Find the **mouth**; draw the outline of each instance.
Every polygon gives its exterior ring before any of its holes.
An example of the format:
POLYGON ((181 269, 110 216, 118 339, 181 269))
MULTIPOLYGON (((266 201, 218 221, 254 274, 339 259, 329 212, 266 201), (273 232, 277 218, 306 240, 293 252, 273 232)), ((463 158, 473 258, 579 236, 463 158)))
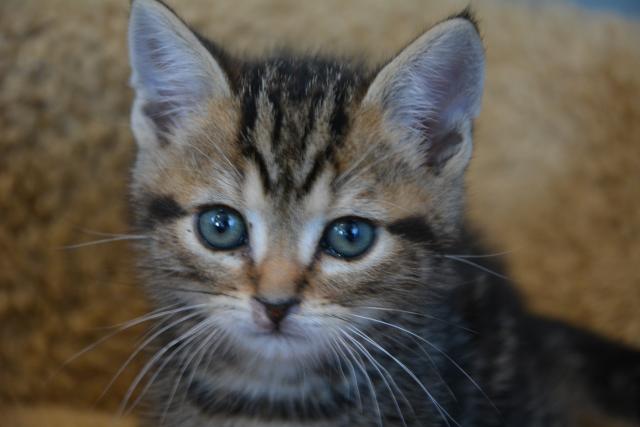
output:
POLYGON ((247 322, 241 327, 235 326, 235 333, 230 334, 238 351, 252 360, 259 359, 270 361, 287 362, 303 361, 313 359, 318 359, 320 355, 324 353, 322 342, 322 337, 292 319, 280 324, 263 327, 252 322, 247 322))
POLYGON ((294 319, 288 319, 280 323, 267 323, 253 322, 253 326, 248 334, 258 337, 263 337, 286 338, 303 340, 307 337, 306 333, 294 319))
POLYGON ((247 354, 255 356, 261 359, 272 361, 299 361, 306 360, 317 355, 318 349, 311 342, 296 334, 292 334, 281 331, 263 332, 258 332, 249 337, 246 347, 247 354))
POLYGON ((313 361, 322 362, 328 358, 332 357, 333 326, 325 317, 297 312, 291 313, 279 322, 268 321, 264 316, 256 316, 256 310, 229 310, 223 317, 218 310, 216 314, 218 326, 222 329, 227 340, 229 349, 238 357, 244 359, 249 363, 268 362, 266 363, 281 362, 308 364, 313 361))
POLYGON ((252 339, 271 341, 272 343, 293 344, 300 346, 309 345, 313 343, 312 335, 312 331, 308 330, 293 319, 278 324, 260 325, 254 323, 251 327, 247 328, 246 334, 252 339))

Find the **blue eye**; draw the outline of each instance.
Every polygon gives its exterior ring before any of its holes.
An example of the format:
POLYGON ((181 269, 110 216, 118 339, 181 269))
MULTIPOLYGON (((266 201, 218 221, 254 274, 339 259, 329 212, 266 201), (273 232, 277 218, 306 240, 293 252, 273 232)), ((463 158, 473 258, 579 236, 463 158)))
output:
POLYGON ((247 235, 245 223, 239 213, 228 207, 222 206, 218 206, 209 210, 202 212, 197 219, 197 228, 201 238, 209 247, 222 250, 228 250, 236 248, 245 244, 247 240, 247 235))
POLYGON ((344 258, 354 258, 365 253, 373 245, 375 238, 375 226, 366 220, 357 218, 341 218, 334 221, 326 228, 322 241, 322 245, 326 252, 332 256, 344 258))

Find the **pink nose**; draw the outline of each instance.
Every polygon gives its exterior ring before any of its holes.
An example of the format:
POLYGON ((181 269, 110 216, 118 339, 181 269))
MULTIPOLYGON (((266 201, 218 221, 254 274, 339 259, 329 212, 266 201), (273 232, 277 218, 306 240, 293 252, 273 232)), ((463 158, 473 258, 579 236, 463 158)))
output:
POLYGON ((290 314, 293 308, 297 306, 300 302, 298 298, 291 298, 282 300, 271 300, 261 297, 255 297, 255 300, 264 308, 264 312, 273 325, 277 328, 285 317, 290 314))

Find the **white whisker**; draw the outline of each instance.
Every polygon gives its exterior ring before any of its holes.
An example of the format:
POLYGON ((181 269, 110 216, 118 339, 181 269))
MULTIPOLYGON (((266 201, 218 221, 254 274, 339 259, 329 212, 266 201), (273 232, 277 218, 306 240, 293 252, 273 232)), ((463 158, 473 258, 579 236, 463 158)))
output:
POLYGON ((472 266, 480 270, 505 280, 510 281, 512 280, 509 277, 505 276, 479 264, 473 262, 466 259, 451 255, 441 255, 446 258, 450 259, 472 266))
POLYGON ((377 148, 373 143, 366 152, 346 170, 334 180, 336 186, 340 185, 343 183, 348 182, 355 177, 350 176, 377 148))
MULTIPOLYGON (((407 427, 407 425, 403 414, 394 392, 386 377, 383 373, 380 368, 386 371, 382 365, 380 365, 366 348, 356 340, 345 332, 344 333, 345 337, 350 340, 363 355, 363 356, 369 360, 388 390, 398 414, 401 419, 403 426, 407 427)), ((401 394, 407 404, 408 402, 403 392, 399 388, 393 379, 394 378, 389 377, 393 383, 395 387, 401 394)))
POLYGON ((114 242, 130 240, 141 240, 150 239, 150 236, 136 235, 128 235, 124 236, 120 236, 102 239, 83 243, 75 244, 64 246, 60 249, 66 250, 70 250, 77 249, 89 246, 97 245, 114 242))
MULTIPOLYGON (((153 356, 151 360, 146 363, 144 368, 137 374, 124 397, 119 409, 119 413, 121 416, 125 414, 125 410, 128 402, 140 382, 155 363, 158 360, 175 345, 192 336, 198 333, 210 325, 212 321, 210 318, 206 318, 199 322, 184 333, 174 339, 164 346, 153 356)), ((200 313, 194 313, 190 316, 193 317, 200 313)))
MULTIPOLYGON (((157 378, 162 372, 163 370, 172 359, 187 348, 188 345, 198 337, 197 334, 190 337, 181 343, 181 344, 171 351, 171 353, 165 357, 163 362, 156 370, 150 379, 149 379, 136 399, 132 404, 124 415, 132 411, 139 403, 142 400, 149 389, 154 383, 157 378)), ((155 364, 156 363, 151 363, 150 368, 155 364)))
POLYGON ((401 331, 425 343, 442 355, 459 370, 486 399, 493 407, 497 411, 499 410, 496 406, 476 381, 454 360, 445 352, 429 341, 417 334, 413 332, 394 324, 370 317, 353 314, 349 314, 352 316, 357 317, 388 326, 401 331))
POLYGON ((96 341, 82 349, 64 361, 49 378, 47 381, 49 381, 62 371, 68 365, 83 355, 91 351, 109 339, 122 332, 135 326, 160 317, 168 316, 178 311, 174 310, 165 310, 168 308, 176 305, 169 306, 154 310, 146 314, 122 323, 109 327, 118 329, 102 337, 96 341))
POLYGON ((101 394, 98 398, 98 402, 103 398, 111 387, 112 387, 116 380, 123 373, 126 368, 141 351, 149 344, 163 333, 172 328, 198 315, 198 312, 194 312, 183 317, 177 320, 162 328, 144 341, 141 345, 138 346, 134 352, 133 352, 119 369, 107 385, 101 394))
POLYGON ((504 256, 512 253, 516 251, 515 250, 512 250, 508 251, 504 251, 495 253, 483 254, 444 254, 447 256, 462 258, 468 259, 479 258, 477 259, 484 258, 488 258, 504 256))
MULTIPOLYGON (((411 337, 413 342, 417 344, 419 349, 427 358, 432 366, 435 373, 438 378, 443 385, 451 396, 454 401, 458 401, 458 398, 445 380, 441 374, 435 362, 432 357, 421 344, 412 337, 411 337)), ((411 349, 408 345, 396 337, 394 336, 388 336, 388 338, 392 340, 401 346, 407 349, 411 349)))
POLYGON ((84 233, 86 234, 104 237, 115 237, 136 236, 142 236, 140 235, 134 235, 126 233, 116 233, 102 232, 94 230, 92 230, 84 228, 80 228, 79 230, 84 233))
MULTIPOLYGON (((218 145, 212 139, 210 135, 206 134, 208 140, 218 153, 225 161, 230 167, 236 178, 241 179, 242 175, 238 168, 234 165, 228 157, 218 145)), ((190 146, 195 149, 208 159, 213 162, 211 158, 199 149, 193 145, 190 146)))
MULTIPOLYGON (((361 372, 368 386, 371 398, 373 400, 374 406, 377 416, 379 426, 383 427, 382 413, 380 408, 379 403, 375 389, 372 381, 365 367, 364 361, 360 357, 358 353, 354 353, 354 351, 348 343, 344 339, 338 338, 342 344, 344 348, 351 356, 355 364, 361 372)), ((344 334, 344 330, 340 332, 344 334)))
POLYGON ((426 318, 445 323, 445 324, 476 334, 478 332, 473 330, 457 324, 427 314, 421 313, 405 310, 393 308, 380 307, 370 306, 358 306, 358 308, 370 309, 383 311, 396 312, 414 315, 420 317, 426 318))
MULTIPOLYGON (((219 335, 219 330, 214 329, 207 334, 205 329, 205 336, 202 340, 201 344, 194 350, 191 356, 183 365, 182 369, 177 377, 164 409, 161 420, 161 424, 163 424, 169 409, 170 408, 182 378, 193 360, 194 360, 199 353, 200 355, 189 377, 189 380, 185 389, 188 390, 192 383, 197 370, 200 365, 205 354, 205 351, 214 339, 219 335)), ((186 394, 182 397, 186 399, 186 394)), ((195 336, 199 338, 199 335, 195 336)))
POLYGON ((408 367, 379 344, 358 328, 352 325, 347 328, 368 342, 384 354, 390 358, 404 371, 410 376, 423 391, 431 401, 440 415, 441 415, 447 426, 450 426, 449 420, 451 420, 455 425, 460 426, 443 407, 437 401, 422 382, 408 367))
POLYGON ((333 337, 333 343, 334 341, 336 346, 335 348, 336 352, 343 356, 345 361, 348 365, 349 370, 351 378, 355 387, 355 392, 358 406, 357 407, 358 411, 361 413, 363 409, 362 399, 359 387, 359 382, 352 360, 348 356, 343 350, 339 341, 337 337, 333 337))

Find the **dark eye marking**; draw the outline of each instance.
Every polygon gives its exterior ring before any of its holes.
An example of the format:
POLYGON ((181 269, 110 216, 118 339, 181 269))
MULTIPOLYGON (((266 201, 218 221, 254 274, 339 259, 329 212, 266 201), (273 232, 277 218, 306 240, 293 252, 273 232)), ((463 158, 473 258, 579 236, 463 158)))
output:
POLYGON ((429 224, 421 216, 410 216, 395 221, 387 225, 387 229, 390 233, 415 243, 435 243, 437 241, 436 236, 429 224))
POLYGON ((187 215, 187 211, 181 206, 177 202, 174 198, 168 195, 152 195, 146 207, 146 217, 143 221, 144 228, 151 228, 157 224, 170 222, 178 218, 187 215))

